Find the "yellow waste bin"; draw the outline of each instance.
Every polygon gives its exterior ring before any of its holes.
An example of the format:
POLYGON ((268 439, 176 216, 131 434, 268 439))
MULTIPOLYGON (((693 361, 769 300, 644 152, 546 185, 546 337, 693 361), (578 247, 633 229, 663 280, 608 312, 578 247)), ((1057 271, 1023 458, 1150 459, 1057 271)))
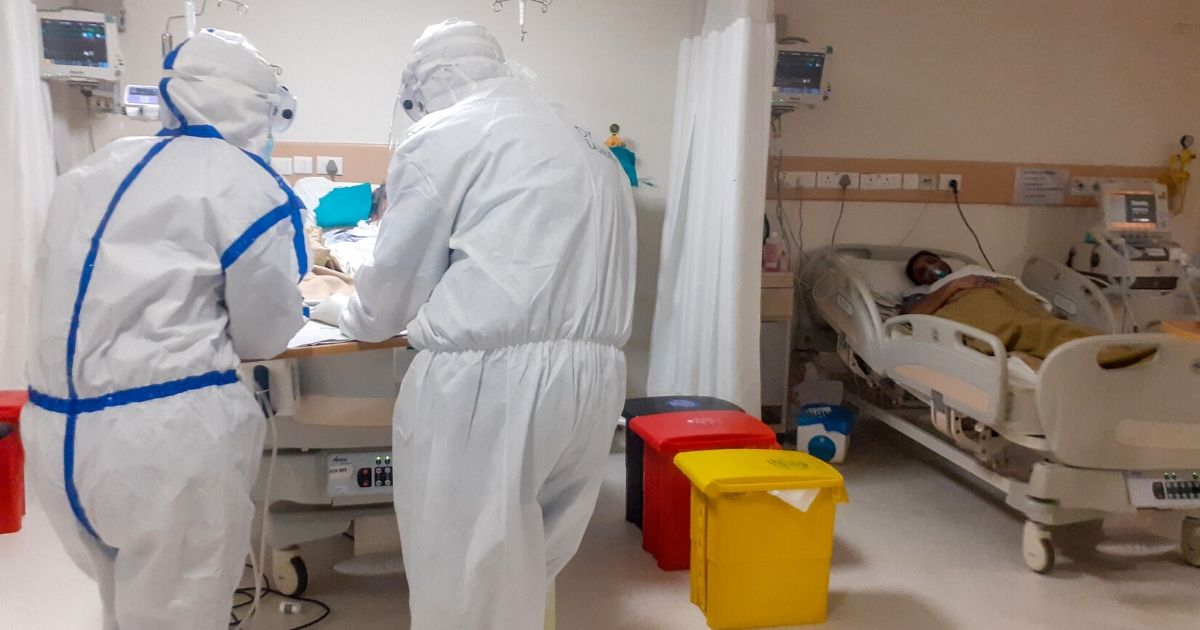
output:
POLYGON ((807 454, 789 451, 740 449, 687 452, 679 454, 673 462, 692 482, 691 517, 691 600, 705 612, 710 628, 722 630, 818 623, 826 620, 829 576, 836 504, 848 501, 842 477, 832 466, 807 454))

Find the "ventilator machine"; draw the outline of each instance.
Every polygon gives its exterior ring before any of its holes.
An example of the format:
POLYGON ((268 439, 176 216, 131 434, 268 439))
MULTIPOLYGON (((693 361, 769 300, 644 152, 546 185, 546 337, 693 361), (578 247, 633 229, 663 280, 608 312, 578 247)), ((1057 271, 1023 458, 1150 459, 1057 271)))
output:
POLYGON ((1069 261, 1070 266, 1099 284, 1116 309, 1123 313, 1124 329, 1129 331, 1142 330, 1166 319, 1192 319, 1200 317, 1200 308, 1191 285, 1191 266, 1188 254, 1173 238, 1169 225, 1168 190, 1162 183, 1111 182, 1101 185, 1097 199, 1104 221, 1085 237, 1082 251, 1074 250, 1069 261))

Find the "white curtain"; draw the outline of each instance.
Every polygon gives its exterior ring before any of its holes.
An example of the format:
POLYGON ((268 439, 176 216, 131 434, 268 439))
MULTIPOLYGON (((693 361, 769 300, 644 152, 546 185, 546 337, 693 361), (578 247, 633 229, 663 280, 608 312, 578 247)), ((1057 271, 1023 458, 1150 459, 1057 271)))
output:
POLYGON ((768 0, 711 0, 706 6, 701 34, 681 42, 670 172, 647 390, 650 395, 696 394, 721 397, 757 414, 761 396, 759 353, 762 230, 766 188, 774 43, 773 3, 768 0))
POLYGON ((0 196, 0 225, 4 225, 5 243, 0 249, 0 389, 20 389, 26 387, 25 366, 32 336, 32 315, 38 292, 33 280, 33 272, 55 176, 50 110, 46 88, 39 77, 40 40, 35 6, 27 0, 0 0, 0 163, 0 196))

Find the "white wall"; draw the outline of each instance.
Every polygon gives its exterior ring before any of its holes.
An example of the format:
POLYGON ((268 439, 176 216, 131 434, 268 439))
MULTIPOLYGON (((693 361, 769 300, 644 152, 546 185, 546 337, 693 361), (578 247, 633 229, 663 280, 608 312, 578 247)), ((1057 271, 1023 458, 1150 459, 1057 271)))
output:
MULTIPOLYGON (((539 75, 537 87, 544 95, 565 105, 581 124, 603 138, 611 122, 622 124, 622 135, 638 154, 639 175, 666 185, 674 100, 678 44, 692 29, 698 0, 576 0, 555 3, 546 15, 530 5, 527 41, 520 42, 515 1, 500 13, 493 13, 491 0, 255 0, 245 17, 212 2, 198 24, 244 32, 271 62, 284 68, 283 80, 300 99, 299 117, 285 140, 386 144, 399 81, 411 44, 427 25, 452 17, 481 21, 498 37, 509 58, 528 66, 539 75)), ((639 220, 639 264, 634 336, 629 347, 630 395, 643 393, 657 273, 661 225, 665 202, 664 188, 642 188, 637 193, 639 220)), ((156 84, 161 74, 160 36, 167 16, 182 11, 182 1, 125 0, 127 28, 121 40, 127 62, 126 83, 156 84)), ((58 106, 67 149, 74 159, 86 154, 87 140, 76 106, 65 97, 58 106)), ((121 135, 153 133, 158 126, 133 122, 114 116, 101 116, 96 121, 97 145, 121 135)), ((172 25, 177 43, 183 40, 182 21, 172 25)))
MULTIPOLYGON (((788 14, 792 34, 835 47, 830 69, 833 99, 813 110, 802 110, 784 118, 784 137, 775 144, 787 155, 1105 164, 1148 166, 1163 164, 1182 134, 1200 132, 1200 4, 1191 0, 1002 0, 966 2, 959 0, 779 0, 777 10, 788 14)), ((996 266, 1018 272, 1027 255, 1038 254, 1060 260, 1094 220, 1094 210, 971 205, 965 209, 996 266)), ((848 203, 838 242, 898 243, 915 227, 905 244, 949 248, 975 255, 975 246, 951 205, 848 203)), ((804 235, 806 246, 828 245, 838 208, 837 202, 804 203, 804 235)), ((1200 192, 1192 192, 1184 220, 1176 221, 1177 236, 1196 246, 1194 217, 1200 206, 1200 192)), ((791 202, 787 210, 795 217, 797 203, 791 202)))

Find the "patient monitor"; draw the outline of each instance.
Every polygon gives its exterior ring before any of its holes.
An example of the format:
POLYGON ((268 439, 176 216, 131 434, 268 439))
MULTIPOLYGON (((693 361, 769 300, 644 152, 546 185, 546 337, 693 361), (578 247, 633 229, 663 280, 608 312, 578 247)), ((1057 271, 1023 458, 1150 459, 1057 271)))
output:
POLYGON ((99 13, 77 10, 38 11, 42 46, 40 72, 43 78, 51 80, 63 80, 74 83, 101 84, 114 84, 118 79, 124 64, 118 45, 118 28, 114 17, 99 13))
POLYGON ((794 44, 781 44, 777 46, 772 106, 795 107, 801 105, 812 107, 829 98, 830 88, 826 71, 832 51, 832 47, 815 47, 800 43, 794 44))
POLYGON ((1119 182, 1102 184, 1097 200, 1103 216, 1103 223, 1087 235, 1083 251, 1072 256, 1072 267, 1103 285, 1105 290, 1134 321, 1133 328, 1163 320, 1200 317, 1200 308, 1190 286, 1188 254, 1173 240, 1169 225, 1168 191, 1164 184, 1119 182))

